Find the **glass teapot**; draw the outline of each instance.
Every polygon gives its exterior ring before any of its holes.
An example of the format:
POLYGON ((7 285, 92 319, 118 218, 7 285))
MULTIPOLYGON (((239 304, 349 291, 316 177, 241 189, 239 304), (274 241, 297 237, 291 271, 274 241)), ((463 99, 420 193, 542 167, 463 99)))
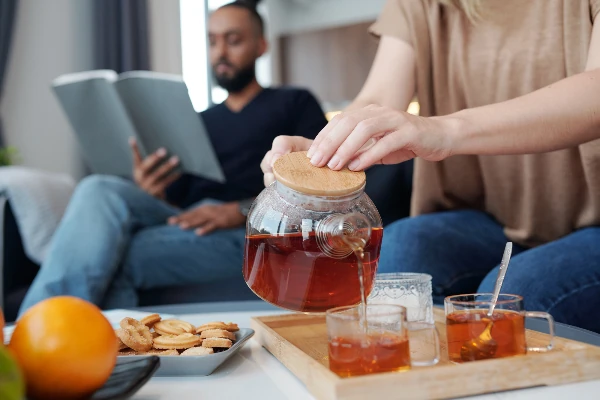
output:
POLYGON ((381 218, 374 204, 364 191, 366 179, 364 172, 353 172, 347 169, 336 171, 312 166, 304 151, 281 156, 273 166, 276 181, 262 191, 253 204, 248 215, 243 273, 247 285, 262 299, 277 306, 294 311, 320 313, 334 307, 358 304, 361 300, 359 278, 359 257, 362 257, 365 297, 370 293, 376 273, 383 233, 381 218))

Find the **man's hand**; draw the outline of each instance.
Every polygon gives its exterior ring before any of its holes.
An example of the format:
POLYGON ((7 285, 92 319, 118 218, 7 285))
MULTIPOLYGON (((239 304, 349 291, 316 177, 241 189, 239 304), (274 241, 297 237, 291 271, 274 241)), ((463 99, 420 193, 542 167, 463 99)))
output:
POLYGON ((244 224, 246 218, 239 210, 239 204, 235 202, 215 205, 202 205, 191 210, 184 212, 177 216, 172 217, 167 220, 170 225, 178 225, 182 229, 195 229, 196 235, 204 235, 218 229, 225 229, 238 227, 244 224))
POLYGON ((168 186, 180 177, 181 173, 174 173, 173 169, 178 165, 179 161, 178 157, 174 156, 159 166, 166 155, 166 151, 163 147, 144 159, 142 159, 136 140, 133 137, 130 141, 130 145, 132 149, 134 166, 133 175, 135 183, 143 190, 153 196, 162 199, 165 197, 165 191, 168 186))

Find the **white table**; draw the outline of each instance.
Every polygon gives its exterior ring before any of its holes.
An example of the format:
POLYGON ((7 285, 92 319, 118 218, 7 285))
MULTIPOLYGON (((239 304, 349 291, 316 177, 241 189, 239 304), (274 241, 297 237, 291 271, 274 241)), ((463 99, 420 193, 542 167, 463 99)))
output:
MULTIPOLYGON (((138 400, 182 400, 211 399, 218 400, 241 399, 276 400, 289 399, 314 399, 302 383, 273 356, 252 339, 241 351, 230 359, 210 376, 179 378, 154 377, 132 398, 138 400)), ((543 387, 471 397, 468 399, 485 400, 515 399, 530 400, 545 400, 574 398, 577 400, 600 399, 600 380, 589 382, 552 387, 543 387)), ((201 313, 181 313, 175 308, 163 306, 143 310, 176 314, 184 320, 197 324, 217 320, 232 321, 243 327, 249 327, 251 316, 282 314, 281 310, 265 310, 253 311, 201 313)), ((402 398, 401 388, 397 398, 402 398)), ((247 303, 246 308, 252 308, 247 303)))

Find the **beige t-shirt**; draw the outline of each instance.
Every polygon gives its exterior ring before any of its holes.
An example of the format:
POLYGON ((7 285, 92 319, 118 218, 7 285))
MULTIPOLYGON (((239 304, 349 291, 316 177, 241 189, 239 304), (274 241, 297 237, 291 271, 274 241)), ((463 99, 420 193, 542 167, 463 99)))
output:
MULTIPOLYGON (((388 0, 379 19, 371 28, 373 34, 392 36, 411 44, 416 53, 417 94, 423 116, 445 115, 463 109, 505 101, 534 91, 564 78, 584 71, 594 18, 600 11, 600 0, 483 0, 483 20, 475 25, 469 23, 465 15, 455 7, 442 5, 436 0, 388 0)), ((511 240, 526 246, 535 246, 557 239, 579 228, 600 224, 600 139, 576 147, 544 154, 500 156, 454 156, 440 162, 415 161, 412 207, 412 215, 452 209, 472 208, 486 211, 498 220, 511 240)))

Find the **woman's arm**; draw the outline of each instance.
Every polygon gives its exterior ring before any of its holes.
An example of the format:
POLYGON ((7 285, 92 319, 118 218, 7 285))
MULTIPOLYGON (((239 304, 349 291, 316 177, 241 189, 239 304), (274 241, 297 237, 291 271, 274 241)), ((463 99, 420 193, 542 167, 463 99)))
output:
POLYGON ((586 68, 586 72, 569 77, 537 91, 502 103, 461 111, 448 117, 454 120, 455 136, 453 154, 515 154, 538 153, 567 148, 600 138, 600 23, 595 23, 586 68))
POLYGON ((597 17, 594 24, 585 72, 562 80, 552 85, 516 99, 497 104, 459 112, 450 117, 457 118, 455 147, 453 154, 520 154, 546 152, 575 146, 595 139, 600 138, 600 17, 597 17))
POLYGON ((351 169, 360 170, 376 163, 398 163, 414 157, 435 161, 458 154, 505 155, 547 152, 571 147, 600 138, 600 23, 596 23, 593 30, 586 72, 562 80, 545 88, 505 102, 461 111, 447 116, 430 118, 415 117, 408 114, 384 107, 372 106, 342 114, 322 131, 320 142, 315 141, 309 150, 312 164, 319 166, 329 165, 331 169, 339 169, 347 164, 351 169), (357 157, 356 152, 371 138, 377 139, 376 143, 357 157))
MULTIPOLYGON (((407 43, 393 37, 383 36, 378 47, 377 53, 367 79, 356 99, 346 108, 345 112, 360 109, 371 104, 377 104, 397 110, 406 110, 414 95, 415 89, 416 62, 413 48, 407 43)), ((277 158, 293 151, 307 151, 314 141, 300 136, 279 136, 274 140, 271 150, 266 154, 261 163, 261 168, 264 174, 264 185, 269 185, 274 179, 272 172, 272 165, 277 158)), ((323 134, 323 130, 315 140, 319 141, 323 134)))
POLYGON ((524 96, 502 103, 459 112, 449 118, 456 118, 455 147, 452 152, 456 154, 520 154, 546 152, 575 146, 595 139, 600 138, 600 18, 597 16, 593 29, 585 72, 562 80, 554 84, 524 96))
POLYGON ((358 95, 344 111, 349 111, 375 104, 399 110, 406 111, 415 93, 416 63, 414 49, 407 43, 392 36, 382 36, 372 65, 369 74, 358 95))

